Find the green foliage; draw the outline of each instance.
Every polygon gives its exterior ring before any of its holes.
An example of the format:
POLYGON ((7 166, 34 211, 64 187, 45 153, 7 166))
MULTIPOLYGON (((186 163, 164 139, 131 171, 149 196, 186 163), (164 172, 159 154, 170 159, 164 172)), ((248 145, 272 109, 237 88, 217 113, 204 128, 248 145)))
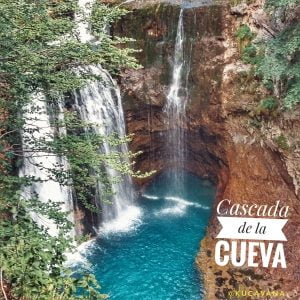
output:
MULTIPOLYGON (((242 61, 255 65, 255 73, 262 80, 262 84, 271 92, 283 108, 290 109, 300 102, 300 22, 291 24, 285 28, 274 37, 256 44, 247 44, 242 51, 242 61)), ((300 3, 299 0, 267 0, 266 5, 267 9, 274 12, 279 9, 284 9, 287 15, 292 10, 294 6, 300 3)), ((236 35, 241 42, 244 39, 248 40, 251 36, 250 29, 245 27, 239 29, 236 35)))
POLYGON ((103 61, 102 66, 109 70, 111 74, 118 72, 120 66, 126 66, 132 68, 140 68, 141 66, 137 63, 135 59, 132 55, 133 54, 140 51, 127 47, 124 47, 127 43, 135 41, 133 39, 127 38, 114 37, 113 41, 111 37, 104 33, 103 28, 105 28, 116 21, 126 14, 127 14, 127 10, 117 7, 113 10, 108 6, 103 4, 99 1, 93 5, 93 8, 91 18, 91 22, 93 35, 101 41, 101 46, 99 50, 100 55, 103 57, 103 61), (119 45, 124 45, 121 47, 116 47, 119 45), (102 17, 105 16, 105 19, 102 17))
MULTIPOLYGON (((123 67, 140 67, 131 55, 134 51, 123 46, 128 40, 110 36, 107 32, 107 27, 127 12, 125 10, 106 6, 99 1, 95 2, 92 14, 92 25, 95 36, 102 42, 96 43, 78 41, 75 20, 87 18, 77 6, 77 0, 0 0, 0 88, 0 233, 0 271, 14 299, 31 300, 45 300, 104 299, 94 278, 87 273, 77 279, 72 277, 70 270, 64 266, 66 251, 71 251, 74 246, 68 234, 71 225, 67 219, 67 213, 60 212, 59 203, 53 202, 41 203, 38 198, 24 199, 19 191, 42 179, 28 176, 20 177, 16 176, 16 168, 22 160, 22 150, 19 133, 25 123, 24 116, 28 109, 32 94, 42 92, 51 106, 57 105, 58 100, 84 85, 91 79, 98 79, 85 68, 86 65, 100 65, 115 73, 123 67), (44 216, 56 223, 60 231, 58 237, 52 237, 46 229, 38 227, 32 219, 32 214, 44 216), (77 296, 75 292, 81 287, 85 295, 77 296), (78 16, 74 20, 74 12, 78 16)), ((113 193, 103 169, 106 164, 123 173, 129 173, 135 176, 144 176, 139 173, 131 173, 130 166, 117 150, 118 146, 128 138, 110 137, 103 137, 86 130, 91 124, 84 124, 74 116, 66 116, 63 124, 55 120, 57 128, 61 126, 68 129, 68 135, 58 135, 50 142, 47 137, 37 140, 34 135, 34 130, 28 132, 31 150, 37 153, 45 152, 68 158, 71 166, 70 171, 55 168, 46 170, 50 180, 54 179, 63 184, 74 184, 82 202, 92 209, 88 200, 92 188, 98 180, 108 189, 108 196, 113 193), (117 147, 115 152, 108 156, 99 155, 99 149, 106 138, 117 147)), ((31 111, 40 109, 31 106, 31 111)), ((128 157, 135 156, 129 152, 128 157)), ((44 170, 45 166, 38 166, 44 170)))
MULTIPOLYGON (((60 203, 49 201, 45 203, 40 202, 37 196, 30 199, 24 199, 20 191, 22 187, 31 186, 33 182, 40 182, 41 178, 29 177, 18 177, 6 174, 0 174, 0 213, 3 218, 0 222, 0 255, 1 269, 16 299, 50 300, 55 299, 69 300, 82 299, 103 299, 107 297, 99 292, 99 287, 95 279, 88 274, 81 274, 77 279, 72 277, 70 270, 63 266, 66 259, 65 252, 72 250, 73 244, 69 234, 72 224, 67 220, 68 212, 60 212, 60 203), (32 213, 37 217, 42 216, 55 223, 60 231, 59 235, 54 237, 49 234, 47 228, 39 228, 32 219, 32 213), (79 289, 83 291, 85 296, 76 296, 75 292, 79 289)), ((120 138, 115 135, 104 137, 86 129, 96 125, 83 122, 73 113, 67 112, 62 120, 53 120, 52 126, 67 128, 68 134, 61 134, 49 140, 47 136, 37 139, 30 135, 26 134, 26 143, 31 139, 30 148, 35 154, 47 152, 47 155, 55 154, 67 158, 71 168, 67 171, 56 166, 52 168, 37 165, 50 179, 58 181, 63 185, 72 185, 76 191, 77 201, 81 201, 86 208, 94 211, 96 207, 92 204, 91 199, 94 195, 93 191, 97 184, 101 184, 101 201, 108 201, 113 192, 111 188, 111 182, 120 180, 120 178, 108 178, 104 169, 106 165, 124 174, 128 174, 139 177, 143 177, 148 175, 131 171, 132 164, 128 162, 128 158, 134 158, 137 154, 128 153, 123 155, 116 149, 123 143, 129 141, 129 137, 120 138), (116 151, 109 154, 101 154, 98 149, 106 142, 115 147, 116 151)), ((19 150, 13 149, 12 154, 19 150)))
MULTIPOLYGON (((16 121, 15 111, 23 108, 25 102, 29 100, 29 95, 35 91, 43 91, 46 96, 57 99, 59 95, 73 90, 85 84, 86 80, 94 77, 87 70, 77 68, 83 66, 100 64, 115 72, 122 67, 139 67, 135 60, 129 55, 135 51, 118 45, 126 40, 116 37, 112 38, 107 32, 105 27, 122 16, 126 11, 106 6, 97 1, 94 6, 95 12, 92 16, 94 31, 98 33, 97 37, 101 38, 101 42, 96 44, 91 42, 82 43, 78 39, 73 14, 77 14, 79 19, 85 19, 84 14, 78 9, 76 0, 64 0, 60 1, 48 0, 34 1, 4 0, 0 1, 0 22, 1 26, 0 39, 0 77, 1 85, 8 90, 9 95, 0 95, 0 107, 9 112, 6 122, 21 127, 16 121), (8 96, 14 100, 7 103, 8 96), (12 117, 15 122, 10 122, 12 117)), ((2 128, 8 124, 3 124, 2 128)))
POLYGON ((262 77, 263 83, 273 89, 274 95, 278 98, 283 100, 283 105, 287 108, 291 108, 295 105, 300 102, 300 59, 299 61, 300 53, 300 24, 296 24, 284 30, 271 40, 265 45, 264 56, 257 65, 257 74, 262 77))
MULTIPOLYGON (((241 55, 243 55, 243 53, 245 50, 249 45, 251 41, 254 37, 255 36, 253 32, 251 30, 248 25, 244 24, 240 26, 235 33, 235 37, 236 37, 241 55)), ((249 50, 248 48, 247 52, 249 50)))
POLYGON ((274 117, 277 115, 277 111, 278 105, 277 100, 273 97, 268 97, 263 99, 262 99, 257 107, 252 111, 250 115, 253 117, 263 117, 267 118, 270 117, 274 117))
POLYGON ((284 150, 288 150, 289 148, 289 146, 287 138, 282 134, 278 136, 273 139, 273 140, 278 146, 280 148, 284 150))
MULTIPOLYGON (((67 129, 68 134, 58 136, 52 141, 46 143, 47 149, 46 150, 67 158, 71 167, 68 175, 65 170, 59 172, 55 170, 55 179, 63 184, 67 184, 71 181, 76 191, 77 199, 87 208, 93 211, 97 210, 97 205, 92 205, 90 200, 93 198, 95 186, 101 185, 101 201, 108 202, 110 198, 114 193, 111 182, 117 182, 123 179, 120 176, 128 174, 134 177, 145 178, 153 173, 132 172, 132 166, 135 162, 128 162, 140 154, 140 152, 134 153, 123 153, 120 148, 122 144, 131 141, 131 137, 120 137, 115 134, 108 136, 103 136, 96 134, 92 128, 97 125, 90 123, 86 123, 81 120, 72 112, 67 112, 64 116, 64 121, 56 124, 56 126, 61 126, 67 129), (118 171, 120 177, 108 178, 106 173, 105 166, 118 171), (108 154, 104 154, 99 151, 104 142, 110 145, 114 151, 108 154)), ((45 145, 44 141, 41 143, 45 145)))
POLYGON ((267 0, 265 5, 266 5, 267 10, 268 9, 287 8, 293 7, 300 4, 300 0, 267 0))
MULTIPOLYGON (((66 218, 66 213, 60 212, 57 203, 42 204, 38 199, 23 200, 16 193, 13 198, 6 199, 7 193, 1 188, 1 203, 7 203, 5 208, 0 210, 6 213, 8 217, 0 219, 0 255, 1 271, 4 275, 7 283, 10 287, 12 296, 16 299, 45 300, 51 299, 63 299, 67 300, 76 299, 104 299, 107 297, 99 293, 99 287, 94 278, 87 274, 82 274, 80 279, 73 278, 69 269, 62 266, 65 261, 64 251, 70 250, 71 243, 71 239, 67 237, 71 225, 66 218), (29 215, 28 210, 32 213, 43 213, 47 212, 48 216, 57 223, 60 229, 60 234, 55 237, 49 235, 46 228, 39 228, 29 215), (78 287, 87 287, 88 292, 86 297, 74 296, 74 293, 78 287)), ((11 179, 11 183, 15 184, 16 178, 11 178, 5 177, 6 184, 11 179)))
POLYGON ((240 41, 250 40, 254 37, 254 33, 251 32, 251 30, 248 25, 244 24, 237 29, 237 30, 235 34, 236 38, 240 41))
POLYGON ((252 44, 248 44, 242 51, 242 60, 246 63, 253 64, 257 64, 259 61, 260 57, 257 52, 258 51, 257 47, 252 44))
POLYGON ((261 100, 260 106, 262 109, 266 109, 270 111, 275 110, 278 106, 276 99, 273 97, 268 97, 266 98, 261 100))

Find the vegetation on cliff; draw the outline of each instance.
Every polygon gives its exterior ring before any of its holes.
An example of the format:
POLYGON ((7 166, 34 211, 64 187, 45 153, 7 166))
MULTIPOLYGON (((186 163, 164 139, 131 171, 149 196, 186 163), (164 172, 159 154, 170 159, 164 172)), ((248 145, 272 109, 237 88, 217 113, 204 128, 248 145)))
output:
MULTIPOLYGON (((32 95, 39 93, 45 95, 48 105, 56 107, 61 98, 86 84, 90 80, 99 79, 80 66, 100 64, 115 74, 122 67, 138 67, 135 59, 130 56, 133 50, 117 46, 128 39, 112 38, 104 29, 127 12, 119 7, 109 7, 97 2, 93 6, 91 22, 95 36, 102 43, 80 42, 76 29, 79 22, 86 18, 74 0, 43 0, 39 1, 27 0, 0 0, 0 24, 1 28, 0 39, 0 109, 1 113, 0 150, 0 281, 2 297, 14 299, 102 299, 106 296, 99 293, 99 287, 93 276, 87 274, 79 279, 73 278, 69 269, 63 266, 66 259, 64 253, 72 248, 72 241, 68 234, 72 225, 67 219, 67 214, 60 211, 58 202, 41 203, 37 197, 25 199, 21 192, 24 188, 42 179, 26 176, 18 177, 17 168, 21 165, 24 154, 22 150, 20 134, 25 121, 24 117, 32 100, 32 95), (39 228, 30 216, 32 212, 44 215, 56 223, 60 233, 54 237, 50 235, 47 228, 39 228), (80 286, 84 292, 81 296, 74 294, 80 286)), ((96 180, 100 178, 105 182, 104 174, 100 171, 106 163, 124 173, 130 172, 129 166, 119 154, 115 153, 109 157, 99 156, 98 149, 103 143, 104 137, 94 134, 84 134, 82 129, 88 127, 74 115, 66 113, 65 121, 53 120, 55 126, 67 128, 69 135, 57 136, 50 142, 46 138, 37 140, 34 133, 38 128, 26 131, 27 138, 31 145, 30 150, 33 154, 48 153, 68 157, 72 167, 68 172, 62 169, 58 172, 56 168, 46 170, 50 179, 55 179, 62 184, 77 183, 76 189, 86 196, 96 180), (95 170, 91 176, 91 169, 95 170)), ((114 145, 127 141, 115 136, 106 138, 114 145)), ((79 199, 88 207, 87 199, 83 196, 79 199)), ((38 107, 31 106, 30 110, 38 110, 38 107)))
POLYGON ((300 102, 300 25, 297 17, 293 17, 294 9, 300 4, 299 0, 282 0, 278 1, 268 0, 266 3, 265 8, 271 19, 286 18, 280 27, 276 29, 273 37, 262 41, 258 43, 251 42, 253 35, 247 25, 243 25, 237 32, 237 39, 244 41, 245 46, 242 52, 242 58, 246 63, 250 63, 254 65, 256 75, 261 79, 264 86, 268 89, 270 96, 268 99, 262 101, 262 105, 266 104, 270 110, 278 106, 284 108, 290 109, 300 102))

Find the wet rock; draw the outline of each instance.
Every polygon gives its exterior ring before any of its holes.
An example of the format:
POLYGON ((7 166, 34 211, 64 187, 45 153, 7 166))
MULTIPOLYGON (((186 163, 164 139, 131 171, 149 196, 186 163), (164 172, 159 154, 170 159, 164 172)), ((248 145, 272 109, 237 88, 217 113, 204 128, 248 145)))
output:
MULTIPOLYGON (((186 168, 190 171, 214 181, 217 185, 215 205, 222 199, 231 199, 233 203, 243 203, 272 204, 277 199, 282 199, 294 209, 285 230, 288 240, 285 249, 291 249, 287 253, 287 260, 297 262, 300 246, 298 237, 300 233, 298 216, 295 211, 300 211, 299 199, 295 192, 296 176, 300 178, 299 167, 295 155, 279 152, 272 142, 272 135, 268 136, 269 129, 261 131, 250 124, 249 113, 266 95, 266 91, 256 88, 254 79, 248 76, 252 67, 240 62, 240 54, 234 33, 241 23, 248 24, 257 34, 260 39, 269 38, 279 28, 268 20, 262 10, 263 1, 257 0, 254 5, 234 7, 230 12, 229 7, 210 6, 186 10, 184 18, 187 41, 192 41, 191 67, 188 79, 189 101, 187 109, 188 121, 183 127, 188 141, 186 147, 187 155, 186 168)), ((154 6, 141 14, 134 11, 129 18, 125 17, 116 32, 121 31, 124 35, 136 38, 138 47, 144 50, 138 56, 145 69, 134 71, 125 71, 120 80, 121 84, 128 132, 135 134, 130 145, 130 151, 144 151, 136 160, 136 168, 142 171, 161 170, 170 166, 167 154, 163 146, 166 138, 167 127, 163 110, 170 80, 176 28, 179 9, 154 6)), ((202 243, 202 251, 196 260, 204 275, 204 283, 209 286, 207 299, 225 299, 224 294, 219 290, 212 288, 212 282, 222 286, 226 282, 220 275, 228 273, 231 277, 228 283, 236 289, 247 277, 249 282, 254 281, 257 289, 267 286, 268 282, 286 278, 291 280, 284 283, 284 290, 292 289, 298 285, 297 274, 299 268, 296 263, 284 270, 255 269, 249 270, 216 266, 214 259, 215 236, 220 229, 214 212, 206 236, 202 243), (223 273, 215 275, 221 269, 223 273)), ((295 136, 299 136, 300 124, 296 110, 287 116, 272 122, 272 128, 279 127, 279 131, 288 132, 295 136), (294 120, 290 117, 294 113, 294 120)), ((136 180, 137 185, 149 183, 149 178, 144 180, 136 180)))

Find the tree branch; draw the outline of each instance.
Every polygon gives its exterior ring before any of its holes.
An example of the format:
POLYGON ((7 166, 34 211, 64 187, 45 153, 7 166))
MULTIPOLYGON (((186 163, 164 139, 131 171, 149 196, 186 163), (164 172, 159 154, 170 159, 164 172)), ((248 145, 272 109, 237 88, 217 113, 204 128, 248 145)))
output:
POLYGON ((7 131, 1 135, 0 134, 0 139, 1 139, 7 135, 11 134, 12 133, 17 132, 17 130, 10 130, 12 131, 7 131))
POLYGON ((3 295, 5 299, 6 300, 8 300, 8 298, 5 291, 3 284, 3 271, 1 268, 0 272, 0 276, 1 288, 3 295))

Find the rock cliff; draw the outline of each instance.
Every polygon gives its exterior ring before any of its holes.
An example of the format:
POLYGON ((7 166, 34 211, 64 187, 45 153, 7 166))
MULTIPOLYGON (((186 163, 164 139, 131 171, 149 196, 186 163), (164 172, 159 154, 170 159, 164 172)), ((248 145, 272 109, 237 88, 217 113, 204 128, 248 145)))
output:
MULTIPOLYGON (((236 29, 242 24, 247 24, 259 38, 269 38, 275 32, 278 25, 264 13, 262 1, 258 0, 232 4, 224 3, 213 4, 202 1, 184 11, 184 25, 186 37, 186 55, 190 62, 187 84, 189 90, 188 121, 183 125, 187 138, 187 158, 185 165, 187 169, 216 183, 218 192, 213 207, 222 199, 231 199, 232 203, 274 204, 278 199, 293 209, 284 231, 288 240, 285 245, 288 268, 284 269, 218 267, 214 261, 215 238, 220 229, 215 213, 212 215, 206 237, 201 243, 201 249, 196 260, 203 274, 206 290, 207 299, 226 299, 231 289, 279 289, 286 292, 286 298, 297 299, 300 295, 299 283, 300 231, 300 205, 298 192, 300 179, 299 131, 300 127, 299 109, 292 112, 285 112, 275 117, 257 119, 251 117, 260 100, 267 92, 259 86, 257 78, 251 74, 251 66, 243 63, 240 59, 240 46, 235 36, 236 29)), ((127 70, 123 72, 120 81, 124 102, 128 133, 134 133, 133 141, 130 146, 132 151, 144 151, 137 159, 136 168, 143 171, 157 170, 159 172, 169 166, 168 157, 163 146, 167 130, 164 120, 164 107, 172 65, 172 57, 179 10, 178 6, 156 1, 144 2, 134 6, 133 12, 114 27, 114 31, 135 38, 137 47, 143 50, 137 55, 144 68, 139 70, 127 70)), ((141 186, 150 179, 136 180, 141 186)))

